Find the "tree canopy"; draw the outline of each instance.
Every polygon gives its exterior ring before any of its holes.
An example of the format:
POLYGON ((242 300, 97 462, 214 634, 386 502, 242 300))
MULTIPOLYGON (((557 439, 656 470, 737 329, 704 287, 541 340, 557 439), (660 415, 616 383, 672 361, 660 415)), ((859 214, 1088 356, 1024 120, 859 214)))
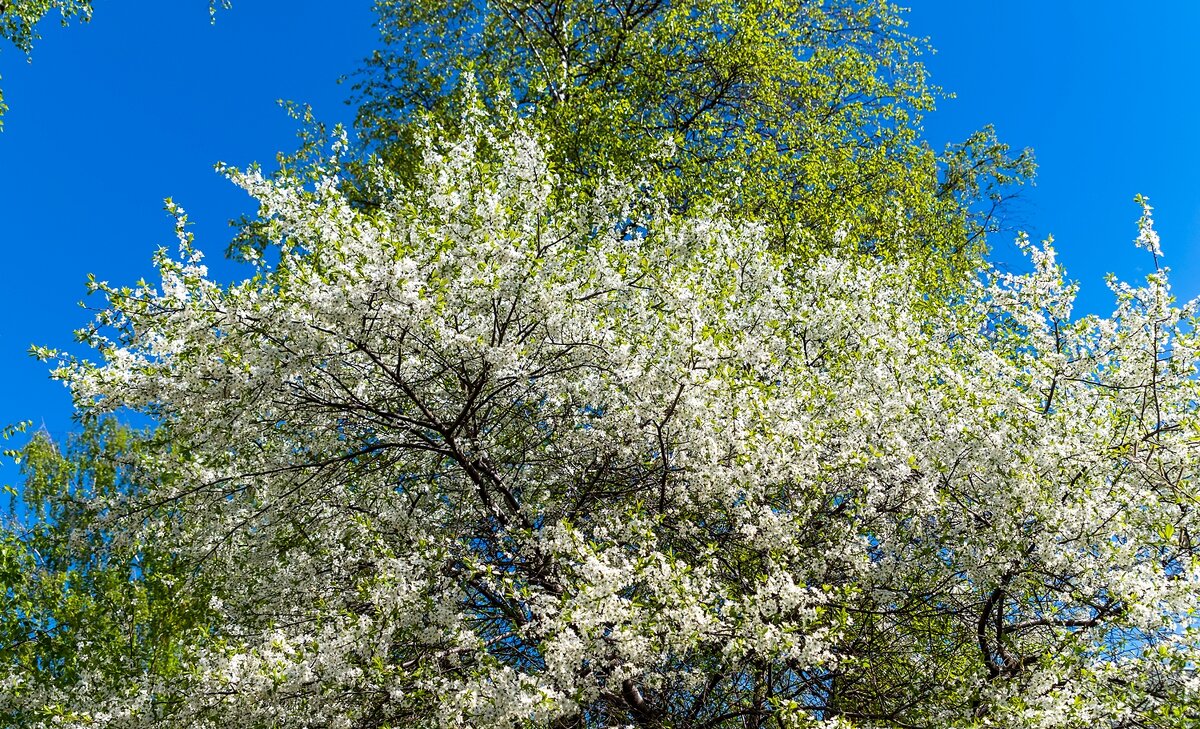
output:
POLYGON ((1196 302, 1175 302, 1146 200, 1135 239, 1153 271, 1137 286, 1112 279, 1113 315, 1080 317, 1052 245, 1019 241, 1030 272, 1010 274, 982 257, 991 206, 1030 168, 985 131, 938 158, 920 138, 918 121, 933 97, 891 5, 834 0, 813 4, 714 1, 683 7, 664 2, 432 3, 380 2, 386 44, 360 78, 367 156, 343 133, 313 136, 275 172, 226 170, 261 206, 237 249, 255 270, 233 284, 213 280, 177 206, 178 250, 157 253, 155 281, 88 284, 103 304, 80 338, 95 351, 92 361, 35 347, 73 393, 83 430, 61 446, 39 435, 21 453, 26 482, 0 538, 0 719, 18 727, 555 727, 926 729, 1183 729, 1200 721, 1200 563, 1195 552, 1200 338, 1196 302), (117 424, 130 411, 154 421, 144 433, 117 424))
POLYGON ((833 247, 908 259, 932 289, 971 274, 1000 201, 1033 172, 1028 150, 1015 156, 986 128, 939 157, 921 138, 920 116, 933 108, 937 90, 929 86, 919 56, 924 44, 905 34, 901 12, 889 3, 869 1, 707 0, 693 4, 657 0, 503 0, 491 4, 459 0, 386 0, 377 3, 384 44, 359 76, 359 124, 369 141, 399 170, 411 163, 416 119, 452 126, 460 111, 454 93, 463 72, 473 73, 488 108, 517 107, 540 133, 563 184, 598 184, 609 176, 647 184, 675 210, 701 209, 717 201, 731 213, 767 224, 769 244, 806 256, 833 247))
POLYGON ((0 564, 4 619, 0 620, 0 650, 8 679, 0 705, 2 726, 30 726, 53 711, 44 705, 32 710, 22 688, 32 676, 40 697, 73 695, 82 683, 92 683, 95 691, 120 691, 131 677, 146 672, 165 678, 181 672, 181 647, 197 639, 208 602, 195 587, 189 600, 180 593, 178 585, 194 576, 170 549, 141 540, 109 525, 111 505, 145 493, 155 475, 140 468, 136 455, 147 447, 146 439, 111 419, 95 420, 60 446, 41 431, 22 449, 21 464, 25 482, 9 513, 22 516, 16 525, 6 525, 0 545, 0 564))
MULTIPOLYGON (((189 577, 167 581, 173 604, 203 606, 202 630, 172 648, 171 671, 149 666, 144 646, 110 681, 112 642, 77 641, 70 664, 83 672, 67 686, 18 672, 10 680, 9 709, 31 726, 573 726, 1074 727, 1103 718, 1111 726, 1183 726, 1195 720, 1197 565, 1193 552, 1198 334, 1191 325, 1196 306, 1175 307, 1161 269, 1136 288, 1113 282, 1118 308, 1112 318, 1071 318, 1072 295, 1049 247, 1024 244, 1034 271, 1021 277, 985 269, 958 304, 933 320, 907 264, 833 254, 802 261, 764 245, 765 227, 734 219, 674 213, 660 200, 653 216, 629 226, 637 186, 617 183, 564 203, 537 138, 518 123, 498 132, 480 111, 460 124, 462 136, 425 147, 411 183, 374 170, 380 206, 365 211, 341 188, 334 163, 313 189, 302 179, 231 173, 260 200, 281 258, 229 287, 210 281, 180 217, 180 255, 159 255, 160 282, 129 288, 95 285, 110 302, 91 338, 101 362, 65 361, 58 371, 90 415, 127 407, 156 416, 158 444, 141 454, 138 487, 86 500, 104 522, 71 532, 169 556, 189 577)), ((130 641, 147 646, 151 617, 133 618, 130 641)), ((1147 207, 1138 241, 1158 254, 1147 207)))

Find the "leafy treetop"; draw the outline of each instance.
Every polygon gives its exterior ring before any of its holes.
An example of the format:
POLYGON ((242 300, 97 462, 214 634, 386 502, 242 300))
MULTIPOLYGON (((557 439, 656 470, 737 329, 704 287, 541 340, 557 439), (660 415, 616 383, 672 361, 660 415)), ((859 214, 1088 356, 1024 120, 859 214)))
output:
POLYGON ((703 209, 718 203, 735 215, 768 224, 770 245, 806 256, 836 247, 891 258, 901 254, 915 263, 932 291, 971 274, 1003 198, 1034 171, 1028 150, 1015 156, 986 128, 939 157, 920 139, 920 116, 933 108, 935 94, 918 59, 924 44, 906 35, 899 9, 876 0, 705 0, 689 3, 655 0, 381 0, 377 4, 384 47, 369 58, 358 78, 359 125, 367 141, 401 172, 413 166, 417 120, 452 127, 462 109, 453 90, 470 71, 488 108, 517 107, 547 141, 550 162, 564 184, 596 185, 608 177, 646 183, 675 210, 703 209))

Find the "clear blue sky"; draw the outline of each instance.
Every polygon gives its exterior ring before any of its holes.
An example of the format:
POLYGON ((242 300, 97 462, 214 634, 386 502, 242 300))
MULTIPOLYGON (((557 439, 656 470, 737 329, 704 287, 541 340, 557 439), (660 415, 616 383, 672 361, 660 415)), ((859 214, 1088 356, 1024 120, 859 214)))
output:
POLYGON ((47 367, 24 354, 31 342, 61 348, 72 345, 72 332, 90 319, 79 306, 88 272, 114 283, 132 283, 153 273, 149 260, 156 247, 175 246, 171 220, 162 207, 168 195, 188 211, 209 268, 232 277, 234 269, 221 259, 230 235, 227 221, 254 209, 249 197, 212 170, 218 161, 241 166, 257 160, 269 166, 278 150, 294 150, 297 125, 275 102, 282 98, 311 104, 319 119, 349 122, 353 111, 343 103, 351 91, 337 79, 357 69, 376 39, 370 0, 237 0, 210 25, 207 0, 96 0, 93 21, 64 28, 45 22, 30 63, 9 47, 0 50, 0 79, 9 107, 0 136, 0 284, 6 316, 0 317, 0 370, 5 384, 0 406, 0 424, 29 419, 58 435, 70 428, 70 401, 63 386, 47 379, 47 367))
MULTIPOLYGON (((926 137, 938 143, 958 139, 986 123, 994 123, 1000 138, 1016 148, 1032 147, 1039 165, 1035 187, 1025 190, 1014 208, 1015 223, 1038 239, 1052 234, 1069 275, 1083 286, 1079 305, 1088 312, 1109 314, 1112 302, 1102 279, 1110 270, 1129 280, 1143 277, 1150 260, 1131 245, 1139 210, 1131 201, 1137 192, 1149 196, 1177 293, 1183 300, 1200 294, 1200 107, 1200 56, 1196 30, 1200 25, 1200 3, 1179 1, 1138 3, 1068 0, 981 2, 974 0, 906 0, 912 34, 929 38, 937 53, 925 61, 934 82, 956 95, 925 120, 926 137)), ((1012 249, 997 245, 995 258, 1012 260, 1012 249)))
MULTIPOLYGON (((10 110, 0 137, 0 284, 7 316, 0 318, 0 369, 5 381, 0 424, 30 418, 58 435, 69 429, 69 401, 62 386, 47 380, 45 366, 25 356, 31 342, 63 348, 88 317, 78 306, 87 273, 117 283, 149 276, 152 250, 173 243, 172 223, 161 208, 168 195, 190 211, 199 245, 220 271, 234 273, 219 260, 230 235, 225 222, 250 209, 248 198, 211 170, 214 163, 272 162, 276 150, 293 148, 295 125, 274 103, 281 98, 311 103, 322 120, 346 121, 348 89, 335 79, 356 69, 376 40, 369 0, 238 0, 210 26, 206 0, 98 0, 93 23, 62 29, 46 23, 30 64, 9 48, 0 53, 0 71, 10 110)), ((909 0, 911 29, 939 50, 926 61, 934 81, 957 95, 926 120, 927 137, 938 147, 990 122, 1010 145, 1035 148, 1039 177, 1015 208, 1015 222, 1038 238, 1053 233, 1070 274, 1084 284, 1083 308, 1106 313, 1105 272, 1138 277, 1148 262, 1131 244, 1138 211, 1131 199, 1138 191, 1151 197, 1180 295, 1200 294, 1200 145, 1196 144, 1200 58, 1194 51, 1194 29, 1200 26, 1200 3, 1156 3, 909 0)), ((998 245, 996 256, 1014 263, 1011 249, 998 245)))

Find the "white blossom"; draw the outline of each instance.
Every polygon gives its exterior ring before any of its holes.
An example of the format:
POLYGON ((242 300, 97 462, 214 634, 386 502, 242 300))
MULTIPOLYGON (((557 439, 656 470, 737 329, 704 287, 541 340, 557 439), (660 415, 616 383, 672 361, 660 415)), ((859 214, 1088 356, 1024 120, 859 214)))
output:
MULTIPOLYGON (((1074 295, 1048 245, 1021 244, 1034 269, 1020 276, 987 272, 952 305, 927 302, 904 264, 845 258, 796 259, 769 249, 759 228, 720 215, 628 217, 633 188, 608 185, 597 199, 561 199, 537 142, 520 129, 503 135, 471 117, 460 140, 426 145, 420 180, 365 210, 345 198, 332 173, 314 187, 252 173, 232 176, 259 200, 280 259, 232 287, 211 282, 181 224, 180 257, 158 255, 161 283, 123 290, 100 283, 110 302, 94 340, 101 362, 64 361, 58 371, 84 409, 132 408, 155 415, 173 447, 147 466, 167 475, 135 504, 114 504, 132 529, 154 530, 205 575, 218 621, 185 680, 166 687, 133 675, 127 691, 25 699, 63 702, 63 726, 394 726, 703 725, 729 711, 777 715, 780 726, 1109 727, 1196 704, 1196 619, 1197 334, 1158 271, 1140 287, 1117 285, 1113 317, 1071 317, 1074 295)), ((1159 254, 1147 207, 1138 243, 1159 254)))

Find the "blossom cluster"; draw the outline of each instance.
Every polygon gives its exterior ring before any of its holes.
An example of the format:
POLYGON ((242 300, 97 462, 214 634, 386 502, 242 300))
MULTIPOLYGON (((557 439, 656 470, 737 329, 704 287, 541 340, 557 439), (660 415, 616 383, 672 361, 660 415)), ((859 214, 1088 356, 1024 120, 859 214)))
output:
MULTIPOLYGON (((144 494, 108 505, 112 530, 170 547, 204 579, 214 617, 182 678, 133 674, 118 692, 99 682, 54 696, 12 689, 10 701, 43 702, 56 726, 726 726, 775 718, 782 727, 1069 727, 1145 725, 1196 716, 1199 578, 1194 547, 1198 426, 1194 305, 1176 306, 1161 269, 1138 288, 1113 282, 1117 308, 1109 318, 1072 316, 1073 293, 1048 245, 1022 244, 1033 269, 1023 276, 986 271, 948 302, 930 301, 904 263, 848 254, 801 260, 770 248, 760 228, 722 213, 675 215, 617 181, 586 197, 561 195, 539 143, 518 124, 503 133, 470 116, 460 137, 426 142, 418 180, 405 185, 374 169, 377 205, 347 194, 333 164, 312 183, 234 171, 232 178, 260 201, 265 234, 276 246, 249 279, 227 286, 210 279, 180 217, 180 255, 159 254, 159 282, 125 289, 97 283, 109 303, 91 337, 99 362, 64 360, 57 371, 86 412, 131 408, 156 417, 165 445, 143 465, 162 476, 144 494)), ((1148 218, 1138 238, 1159 253, 1148 218)))

